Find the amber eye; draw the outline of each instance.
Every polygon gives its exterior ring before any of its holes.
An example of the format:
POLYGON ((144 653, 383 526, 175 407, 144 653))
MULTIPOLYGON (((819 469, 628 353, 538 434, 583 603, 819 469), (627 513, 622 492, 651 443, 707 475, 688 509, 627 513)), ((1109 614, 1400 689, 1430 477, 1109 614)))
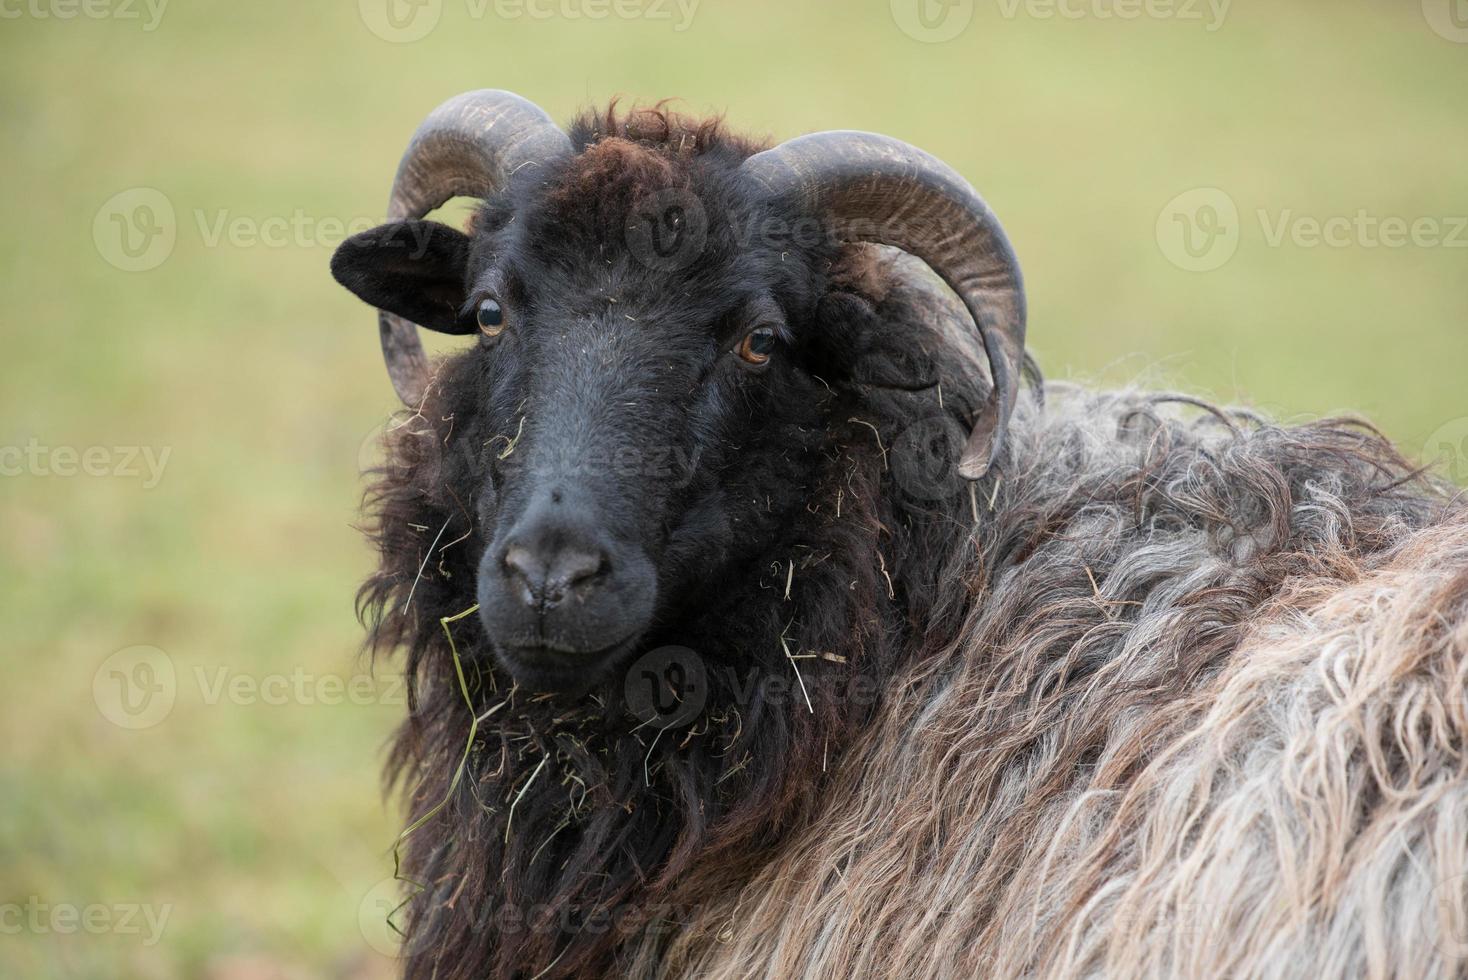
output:
POLYGON ((476 318, 479 329, 486 337, 496 337, 505 330, 505 318, 503 309, 498 301, 488 297, 480 302, 477 309, 476 318))
POLYGON ((769 362, 776 346, 776 334, 774 328, 762 327, 751 331, 743 339, 737 349, 738 355, 746 362, 755 366, 761 366, 769 362))

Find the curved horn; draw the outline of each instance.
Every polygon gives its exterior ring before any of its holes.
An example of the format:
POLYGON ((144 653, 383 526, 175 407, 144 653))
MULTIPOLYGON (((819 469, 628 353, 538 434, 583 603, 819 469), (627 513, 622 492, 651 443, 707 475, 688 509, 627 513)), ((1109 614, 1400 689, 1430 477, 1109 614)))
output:
MULTIPOLYGON (((417 128, 402 158, 394 180, 388 208, 389 221, 420 218, 455 196, 485 197, 504 187, 521 169, 570 152, 569 139, 540 108, 513 93, 490 89, 466 92, 439 105, 417 128)), ((414 324, 390 313, 379 312, 379 325, 383 355, 392 384, 403 402, 414 409, 421 403, 428 381, 428 363, 414 324)))
POLYGON ((1020 267, 1006 235, 988 205, 960 175, 938 159, 902 141, 872 133, 837 131, 800 136, 749 158, 742 167, 774 197, 789 202, 806 213, 826 215, 842 240, 871 242, 896 247, 921 258, 951 287, 967 308, 985 348, 994 388, 968 439, 959 466, 960 475, 973 481, 985 475, 999 452, 1015 403, 1024 354, 1026 304, 1020 267))

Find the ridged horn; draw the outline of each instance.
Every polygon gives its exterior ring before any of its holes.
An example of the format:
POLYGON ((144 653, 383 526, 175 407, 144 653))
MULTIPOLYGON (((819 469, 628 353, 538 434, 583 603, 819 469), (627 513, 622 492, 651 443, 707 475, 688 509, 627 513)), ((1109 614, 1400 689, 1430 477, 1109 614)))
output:
MULTIPOLYGON (((512 181, 529 177, 540 163, 571 152, 568 139, 543 110, 521 97, 506 91, 485 89, 463 93, 439 105, 420 125, 409 142, 394 179, 387 215, 390 221, 421 218, 454 196, 486 197, 512 181)), ((378 317, 383 356, 394 388, 405 404, 415 408, 421 403, 428 381, 428 363, 415 324, 382 310, 378 317)))
POLYGON ((1026 304, 1020 267, 1006 234, 985 201, 958 173, 938 159, 902 141, 876 134, 850 131, 830 131, 798 137, 749 158, 742 168, 774 197, 811 215, 826 217, 841 240, 871 242, 899 248, 922 259, 954 290, 969 312, 986 352, 994 387, 988 402, 983 406, 966 443, 958 468, 961 476, 974 481, 987 473, 999 452, 1015 405, 1024 355, 1026 304))

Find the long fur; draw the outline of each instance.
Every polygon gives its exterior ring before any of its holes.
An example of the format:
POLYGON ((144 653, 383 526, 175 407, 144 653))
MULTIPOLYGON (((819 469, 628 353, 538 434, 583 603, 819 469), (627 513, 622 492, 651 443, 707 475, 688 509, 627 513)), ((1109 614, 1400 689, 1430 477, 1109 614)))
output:
MULTIPOLYGON (((1468 777, 1463 756, 1468 517, 1370 428, 1336 420, 1287 429, 1191 401, 1133 392, 1031 391, 997 472, 971 488, 924 467, 925 433, 960 430, 988 389, 961 313, 909 264, 859 247, 812 267, 803 356, 817 378, 796 404, 762 406, 760 433, 724 471, 694 473, 694 489, 744 499, 747 548, 663 617, 661 640, 693 648, 710 669, 706 706, 692 725, 659 733, 619 711, 614 685, 577 701, 520 692, 494 663, 474 616, 451 625, 470 694, 467 705, 440 620, 468 609, 488 515, 476 512, 476 483, 504 420, 475 414, 481 368, 472 353, 446 359, 422 408, 395 427, 365 509, 381 563, 361 594, 376 650, 404 649, 413 698, 390 765, 415 827, 406 844, 405 971, 409 977, 629 976, 1322 975, 1423 975, 1463 969, 1468 777), (465 757, 471 719, 483 719, 465 757)), ((669 115, 606 113, 572 128, 575 145, 605 147, 565 180, 586 201, 629 159, 648 172, 734 164, 755 147, 669 115)))
POLYGON ((988 592, 975 606, 958 642, 895 677, 882 715, 848 754, 821 813, 784 843, 750 884, 705 910, 669 944, 643 942, 636 975, 832 977, 1111 976, 1444 977, 1468 972, 1468 518, 1437 496, 1399 485, 1406 464, 1374 433, 1336 422, 1283 430, 1234 416, 1235 434, 1212 417, 1168 418, 1148 395, 1065 393, 1020 426, 1020 467, 977 533, 988 592))

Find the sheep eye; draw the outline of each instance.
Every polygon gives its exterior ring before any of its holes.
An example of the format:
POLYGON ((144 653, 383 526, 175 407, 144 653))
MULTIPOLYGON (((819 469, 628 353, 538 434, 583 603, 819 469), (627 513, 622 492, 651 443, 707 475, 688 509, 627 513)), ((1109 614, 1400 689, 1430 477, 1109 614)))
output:
POLYGON ((486 337, 496 337, 505 329, 505 321, 504 312, 499 302, 493 299, 485 299, 479 303, 476 315, 477 323, 480 330, 486 337))
POLYGON ((737 349, 738 356, 750 365, 761 366, 768 363, 774 351, 776 342, 776 334, 774 328, 762 327, 751 331, 744 337, 737 349))

